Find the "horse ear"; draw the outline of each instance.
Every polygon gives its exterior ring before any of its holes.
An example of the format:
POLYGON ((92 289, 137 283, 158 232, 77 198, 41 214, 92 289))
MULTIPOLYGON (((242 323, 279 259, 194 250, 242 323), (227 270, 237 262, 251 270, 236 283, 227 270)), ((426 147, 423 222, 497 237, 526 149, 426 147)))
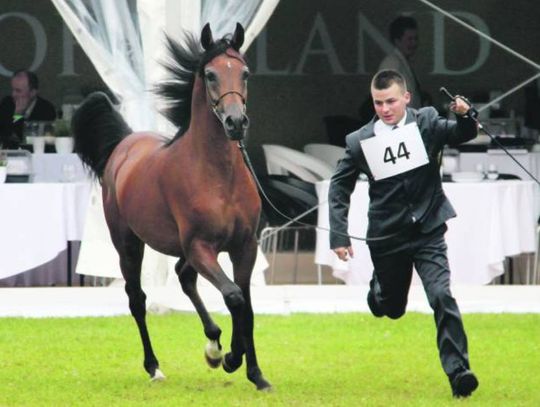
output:
POLYGON ((209 50, 214 43, 214 42, 211 29, 209 23, 206 23, 202 30, 201 35, 201 43, 204 50, 209 50))
POLYGON ((231 45, 235 50, 239 51, 244 42, 244 30, 243 26, 239 23, 237 23, 236 28, 231 40, 231 45))

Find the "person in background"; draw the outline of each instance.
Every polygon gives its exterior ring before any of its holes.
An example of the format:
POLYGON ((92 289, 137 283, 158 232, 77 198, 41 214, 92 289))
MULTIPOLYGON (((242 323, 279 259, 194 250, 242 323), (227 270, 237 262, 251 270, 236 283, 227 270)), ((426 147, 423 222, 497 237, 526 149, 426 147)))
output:
POLYGON ((4 97, 0 103, 0 145, 5 149, 18 149, 23 141, 23 130, 25 121, 54 121, 56 118, 56 111, 55 107, 52 103, 38 95, 39 82, 35 73, 27 70, 18 70, 13 75, 11 81, 11 96, 4 97))
MULTIPOLYGON (((411 64, 418 47, 418 26, 416 21, 413 17, 407 16, 399 16, 390 23, 389 30, 389 37, 394 49, 379 63, 378 72, 386 69, 398 71, 404 78, 407 84, 408 91, 411 96, 408 106, 415 109, 431 104, 431 97, 426 93, 421 90, 420 84, 411 64)), ((369 95, 361 104, 358 111, 362 125, 366 124, 372 119, 375 114, 372 97, 369 95)))
POLYGON ((444 235, 447 229, 446 221, 457 215, 442 189, 438 157, 445 145, 456 145, 473 139, 477 134, 476 122, 466 114, 470 107, 462 98, 456 97, 449 107, 457 116, 457 121, 441 118, 432 106, 416 110, 407 108, 411 98, 404 77, 395 70, 385 70, 377 73, 372 79, 371 90, 376 115, 371 122, 346 137, 346 150, 331 179, 328 199, 330 212, 330 246, 341 260, 346 261, 354 255, 348 231, 348 218, 351 195, 361 172, 367 175, 369 184, 368 243, 374 269, 367 298, 368 306, 374 316, 397 319, 404 315, 414 266, 422 282, 430 305, 434 311, 440 361, 448 377, 454 397, 467 397, 478 387, 478 380, 470 369, 467 340, 458 306, 450 291, 450 272, 444 235))
POLYGON ((389 69, 396 70, 402 74, 408 86, 408 90, 411 95, 410 107, 417 109, 427 104, 429 99, 427 94, 423 94, 417 77, 412 66, 412 61, 418 47, 418 28, 416 20, 412 17, 408 16, 398 16, 390 25, 389 29, 390 41, 394 46, 394 50, 383 59, 378 67, 378 71, 389 69))

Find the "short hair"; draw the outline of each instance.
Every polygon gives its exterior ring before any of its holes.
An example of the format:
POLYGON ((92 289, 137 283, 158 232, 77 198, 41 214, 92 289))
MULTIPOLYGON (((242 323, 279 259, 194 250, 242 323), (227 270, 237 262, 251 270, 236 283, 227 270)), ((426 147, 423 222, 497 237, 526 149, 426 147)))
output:
POLYGON ((405 31, 409 29, 413 30, 417 30, 417 22, 413 17, 401 15, 392 21, 389 28, 390 39, 393 44, 396 39, 400 39, 403 35, 405 31))
POLYGON ((397 71, 388 69, 386 70, 382 70, 376 73, 373 78, 371 82, 372 88, 379 90, 383 90, 388 88, 395 83, 401 88, 405 91, 407 91, 407 87, 405 78, 397 71))
POLYGON ((37 90, 39 87, 39 81, 37 75, 33 72, 28 70, 22 69, 15 71, 12 76, 12 78, 13 78, 20 75, 25 75, 28 81, 29 86, 30 90, 37 90))

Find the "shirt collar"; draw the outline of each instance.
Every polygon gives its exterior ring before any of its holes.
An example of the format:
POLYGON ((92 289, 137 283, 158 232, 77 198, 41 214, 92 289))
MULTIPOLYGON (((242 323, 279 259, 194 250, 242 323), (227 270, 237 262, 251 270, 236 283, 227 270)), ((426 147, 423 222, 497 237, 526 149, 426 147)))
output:
POLYGON ((407 118, 407 110, 406 110, 404 115, 400 121, 396 124, 394 125, 390 125, 385 123, 381 120, 377 121, 380 123, 377 125, 381 126, 381 125, 387 130, 393 130, 397 125, 397 128, 400 128, 404 126, 406 122, 407 118))
MULTIPOLYGON (((386 126, 384 122, 375 114, 369 123, 368 123, 359 130, 364 138, 367 135, 375 133, 378 134, 382 131, 386 131, 380 126, 386 126)), ((416 122, 417 118, 418 111, 407 107, 405 116, 398 124, 404 125, 409 123, 416 122)), ((390 128, 394 126, 389 126, 390 128)))
POLYGON ((24 113, 24 117, 25 119, 29 119, 30 115, 31 115, 34 108, 36 104, 37 98, 36 96, 31 102, 26 109, 24 113))
POLYGON ((397 124, 387 124, 381 120, 376 120, 373 126, 373 130, 375 134, 390 133, 393 129, 394 131, 394 126, 401 127, 405 126, 405 122, 407 121, 407 112, 405 109, 405 113, 401 119, 397 124))
MULTIPOLYGON (((402 118, 396 125, 399 128, 403 127, 405 125, 407 118, 407 112, 405 109, 405 112, 402 118)), ((388 127, 394 128, 395 125, 392 125, 388 127)))

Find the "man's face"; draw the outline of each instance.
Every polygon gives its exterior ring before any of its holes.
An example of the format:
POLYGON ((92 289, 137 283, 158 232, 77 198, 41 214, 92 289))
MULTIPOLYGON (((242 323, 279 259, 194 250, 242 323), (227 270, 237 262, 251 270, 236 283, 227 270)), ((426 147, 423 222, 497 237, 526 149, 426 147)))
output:
POLYGON ((30 88, 27 76, 22 74, 16 76, 12 78, 11 83, 12 92, 11 93, 13 98, 16 103, 18 101, 27 104, 36 96, 36 90, 30 88))
POLYGON ((388 125, 396 125, 404 117, 406 108, 410 100, 410 93, 401 88, 397 83, 393 83, 391 86, 385 89, 375 89, 372 85, 371 90, 375 111, 380 120, 381 120, 388 125))
POLYGON ((418 37, 417 30, 413 29, 406 29, 403 34, 401 38, 394 40, 395 45, 400 51, 407 59, 411 58, 415 53, 417 49, 418 45, 418 37))

